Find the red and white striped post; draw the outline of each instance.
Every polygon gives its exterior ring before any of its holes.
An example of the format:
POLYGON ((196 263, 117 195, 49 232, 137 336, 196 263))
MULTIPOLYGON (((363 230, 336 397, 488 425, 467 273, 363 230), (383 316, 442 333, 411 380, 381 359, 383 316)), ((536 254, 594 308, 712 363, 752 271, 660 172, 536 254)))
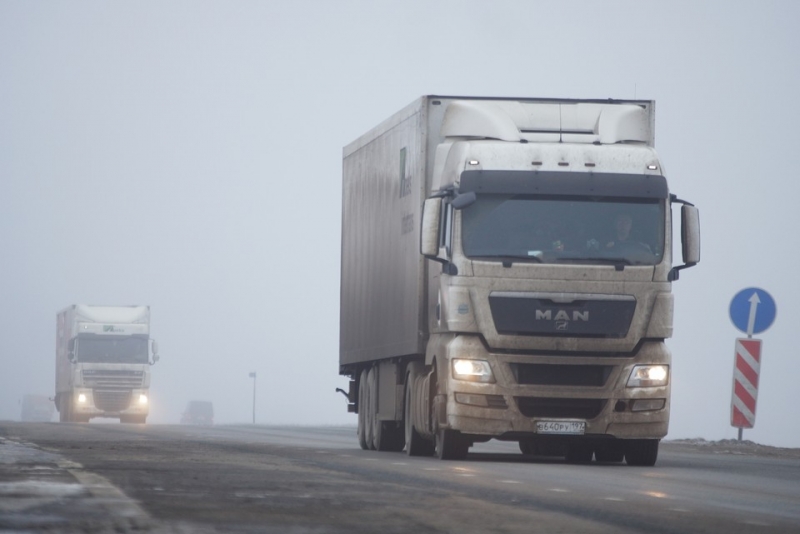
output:
POLYGON ((739 441, 743 428, 753 429, 755 423, 758 386, 761 358, 761 347, 762 343, 760 339, 746 338, 736 339, 731 408, 731 426, 739 428, 739 441))
POLYGON ((761 288, 750 287, 739 291, 732 299, 729 310, 731 321, 737 329, 746 334, 747 338, 736 339, 731 407, 731 426, 738 428, 738 440, 742 441, 743 428, 753 429, 755 422, 759 376, 761 364, 762 344, 761 339, 754 339, 753 335, 767 330, 775 319, 777 310, 775 302, 771 295, 761 288))

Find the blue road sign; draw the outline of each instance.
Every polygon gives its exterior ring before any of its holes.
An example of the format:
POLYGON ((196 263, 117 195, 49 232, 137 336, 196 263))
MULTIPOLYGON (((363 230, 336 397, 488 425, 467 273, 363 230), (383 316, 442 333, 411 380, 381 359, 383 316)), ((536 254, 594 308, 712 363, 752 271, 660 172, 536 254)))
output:
POLYGON ((774 299, 765 290, 758 288, 747 288, 740 291, 735 295, 730 304, 730 317, 735 327, 749 336, 765 331, 770 327, 776 316, 776 305, 774 299))

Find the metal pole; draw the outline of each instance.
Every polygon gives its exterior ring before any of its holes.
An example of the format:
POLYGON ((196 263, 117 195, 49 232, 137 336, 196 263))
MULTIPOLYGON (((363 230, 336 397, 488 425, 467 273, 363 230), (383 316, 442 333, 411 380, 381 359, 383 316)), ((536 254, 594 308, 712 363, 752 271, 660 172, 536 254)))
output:
POLYGON ((255 371, 252 375, 254 380, 253 385, 253 400, 252 419, 252 424, 255 424, 255 417, 256 395, 256 374, 255 371))
POLYGON ((739 427, 738 430, 738 441, 742 441, 743 432, 743 428, 741 427, 739 427))

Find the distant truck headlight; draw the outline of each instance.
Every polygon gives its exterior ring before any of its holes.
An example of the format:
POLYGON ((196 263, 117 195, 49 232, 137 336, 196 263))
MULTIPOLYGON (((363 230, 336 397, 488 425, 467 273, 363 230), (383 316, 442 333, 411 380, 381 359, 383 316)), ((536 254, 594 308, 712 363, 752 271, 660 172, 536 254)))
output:
POLYGON ((667 385, 669 376, 669 367, 665 365, 638 365, 633 368, 626 387, 650 387, 663 386, 667 385))
POLYGON ((87 398, 85 394, 84 393, 80 393, 78 396, 78 400, 77 398, 79 404, 84 404, 87 402, 87 398))
POLYGON ((484 360, 477 360, 456 358, 452 360, 452 365, 453 375, 455 379, 468 381, 489 383, 494 381, 493 375, 489 363, 484 360))
POLYGON ((139 404, 141 405, 145 405, 148 403, 148 399, 147 395, 143 394, 140 394, 139 397, 139 404))

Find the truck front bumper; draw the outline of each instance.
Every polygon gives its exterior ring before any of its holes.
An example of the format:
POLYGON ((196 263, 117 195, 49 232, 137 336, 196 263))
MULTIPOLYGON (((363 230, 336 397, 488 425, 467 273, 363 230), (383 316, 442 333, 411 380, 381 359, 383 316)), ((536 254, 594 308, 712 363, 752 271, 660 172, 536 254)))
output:
POLYGON ((580 435, 605 436, 626 439, 660 439, 667 435, 670 409, 670 384, 654 387, 628 387, 628 381, 634 366, 652 364, 669 365, 671 357, 664 343, 645 343, 635 356, 628 358, 596 356, 565 357, 516 354, 490 354, 480 342, 473 342, 471 336, 456 337, 448 346, 448 367, 452 358, 467 358, 487 360, 492 368, 493 382, 485 383, 456 379, 448 371, 446 413, 446 422, 440 419, 439 425, 468 434, 498 438, 518 439, 546 432, 544 423, 563 423, 580 435), (607 374, 604 382, 586 385, 548 383, 549 379, 536 377, 526 380, 537 384, 521 383, 521 366, 528 366, 528 374, 549 373, 551 365, 566 377, 572 369, 584 368, 601 369, 607 374))
POLYGON ((76 415, 94 417, 118 417, 122 415, 132 415, 145 416, 149 414, 149 392, 145 389, 137 389, 124 391, 104 390, 97 390, 81 388, 77 388, 73 396, 73 410, 76 415))

